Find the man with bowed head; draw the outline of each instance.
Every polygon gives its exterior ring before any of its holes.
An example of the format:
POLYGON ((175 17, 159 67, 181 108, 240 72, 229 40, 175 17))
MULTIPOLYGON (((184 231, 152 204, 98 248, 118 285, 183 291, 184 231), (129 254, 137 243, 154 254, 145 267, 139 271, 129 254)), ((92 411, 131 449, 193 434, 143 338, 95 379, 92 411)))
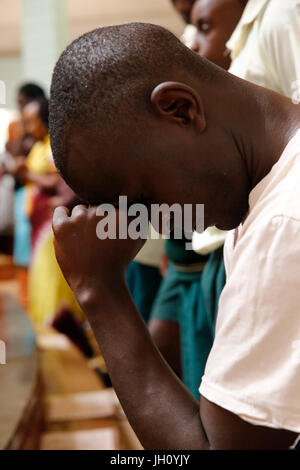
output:
POLYGON ((63 207, 56 209, 53 221, 56 255, 65 276, 89 319, 104 356, 115 389, 126 414, 143 446, 149 449, 286 449, 294 445, 300 431, 299 390, 299 364, 296 347, 299 342, 299 288, 300 250, 294 239, 300 235, 299 184, 298 158, 300 153, 299 108, 287 98, 237 78, 189 50, 166 29, 148 24, 135 23, 95 30, 74 41, 63 53, 56 66, 52 80, 50 122, 52 148, 56 164, 65 180, 88 204, 117 203, 119 195, 127 195, 131 203, 205 204, 205 225, 227 230, 237 229, 225 248, 227 282, 220 299, 215 339, 200 387, 200 405, 167 365, 155 346, 126 288, 125 277, 126 266, 142 246, 142 240, 99 240, 96 236, 96 209, 78 205, 71 214, 63 207))

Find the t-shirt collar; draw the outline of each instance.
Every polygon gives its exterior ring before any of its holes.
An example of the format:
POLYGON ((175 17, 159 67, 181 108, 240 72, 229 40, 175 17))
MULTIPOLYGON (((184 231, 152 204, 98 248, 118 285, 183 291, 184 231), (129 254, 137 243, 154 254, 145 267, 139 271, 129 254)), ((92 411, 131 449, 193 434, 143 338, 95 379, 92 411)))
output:
POLYGON ((239 40, 241 36, 243 30, 245 26, 248 26, 255 21, 255 20, 259 15, 264 7, 265 7, 269 0, 249 0, 245 8, 241 18, 230 38, 227 42, 226 45, 227 48, 232 51, 234 49, 235 45, 239 40))

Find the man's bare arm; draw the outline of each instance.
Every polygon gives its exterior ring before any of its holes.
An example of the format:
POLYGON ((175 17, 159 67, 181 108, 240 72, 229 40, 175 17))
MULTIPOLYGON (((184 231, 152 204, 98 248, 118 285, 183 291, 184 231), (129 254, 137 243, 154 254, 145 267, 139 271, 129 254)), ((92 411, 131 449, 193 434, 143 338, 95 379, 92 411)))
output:
POLYGON ((160 352, 166 361, 178 377, 182 377, 181 351, 180 336, 180 327, 178 323, 165 320, 158 318, 151 318, 148 324, 148 328, 152 339, 158 348, 160 352))

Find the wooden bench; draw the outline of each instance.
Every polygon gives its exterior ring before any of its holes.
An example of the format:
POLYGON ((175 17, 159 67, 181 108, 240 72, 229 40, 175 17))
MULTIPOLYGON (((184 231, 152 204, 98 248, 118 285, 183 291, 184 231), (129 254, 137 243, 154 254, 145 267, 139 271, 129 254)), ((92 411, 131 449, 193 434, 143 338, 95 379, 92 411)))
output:
POLYGON ((41 440, 41 449, 60 449, 126 450, 143 449, 130 426, 123 412, 113 389, 105 387, 98 374, 89 365, 88 361, 78 349, 65 336, 50 330, 45 330, 38 333, 38 348, 40 356, 42 380, 44 391, 44 409, 45 425, 41 440))

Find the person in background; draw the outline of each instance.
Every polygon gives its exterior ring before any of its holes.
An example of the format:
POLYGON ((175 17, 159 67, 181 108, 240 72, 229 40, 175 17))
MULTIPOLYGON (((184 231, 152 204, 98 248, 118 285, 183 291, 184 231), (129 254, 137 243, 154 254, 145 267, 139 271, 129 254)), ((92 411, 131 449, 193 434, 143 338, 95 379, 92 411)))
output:
MULTIPOLYGON (((51 153, 50 145, 47 127, 47 102, 46 98, 42 98, 37 101, 31 101, 23 107, 22 114, 24 133, 34 143, 28 155, 19 155, 14 157, 14 163, 11 168, 12 173, 16 179, 18 186, 15 196, 15 220, 14 243, 14 261, 17 266, 21 266, 28 267, 31 259, 32 238, 33 237, 32 226, 29 219, 29 215, 31 203, 32 183, 36 182, 50 165, 47 159, 51 153), (28 181, 30 177, 32 181, 28 181)), ((55 180, 56 184, 56 176, 52 176, 55 180)))
MULTIPOLYGON (((13 245, 13 257, 16 268, 16 275, 20 288, 19 300, 25 308, 27 305, 27 269, 30 261, 31 243, 31 228, 26 211, 23 210, 25 203, 25 191, 20 181, 15 177, 15 191, 13 205, 14 205, 12 217, 15 222, 14 226, 13 245)), ((26 131, 22 117, 24 107, 29 103, 37 99, 41 99, 45 98, 45 92, 41 87, 33 83, 26 83, 19 88, 17 96, 17 103, 21 118, 10 123, 8 129, 8 139, 6 146, 7 157, 5 163, 8 174, 15 165, 14 159, 20 155, 26 158, 35 142, 35 138, 26 131)))
POLYGON ((76 301, 59 268, 54 255, 51 225, 52 214, 56 203, 64 202, 67 206, 75 197, 74 192, 70 195, 60 177, 53 163, 48 127, 48 100, 44 97, 25 105, 22 113, 26 134, 32 136, 35 142, 27 158, 20 156, 15 158, 14 174, 24 186, 24 205, 22 209, 28 216, 31 227, 31 246, 28 293, 28 311, 33 324, 37 328, 51 323, 57 314, 63 310, 71 311, 74 316, 81 320, 82 312, 76 301))
MULTIPOLYGON (((223 245, 225 238, 224 232, 215 229, 204 235, 198 235, 202 243, 201 255, 185 249, 186 239, 178 240, 171 239, 166 241, 166 251, 170 264, 166 275, 162 283, 152 310, 149 328, 153 339, 163 355, 175 372, 182 377, 183 381, 196 398, 199 399, 199 384, 204 373, 206 362, 214 340, 215 328, 219 297, 225 284, 225 270, 223 258, 223 245)), ((242 14, 243 10, 240 0, 198 0, 194 4, 189 18, 192 22, 196 30, 191 48, 196 52, 226 69, 230 66, 230 58, 226 50, 226 42, 232 33, 242 14)))
POLYGON ((48 204, 47 204, 49 196, 55 193, 56 187, 58 182, 59 176, 52 162, 52 155, 48 130, 48 99, 42 98, 25 105, 22 112, 24 125, 27 135, 31 136, 35 142, 26 158, 23 156, 16 157, 15 175, 25 187, 25 205, 24 209, 29 217, 31 225, 31 240, 33 248, 46 221, 48 221, 50 216, 48 204))
POLYGON ((191 13, 193 5, 196 0, 171 0, 172 3, 178 13, 179 13, 186 25, 184 32, 181 38, 182 42, 188 47, 192 45, 195 33, 196 33, 195 27, 191 23, 191 13))
POLYGON ((291 98, 295 104, 300 103, 300 62, 299 58, 300 38, 300 0, 247 0, 245 9, 238 25, 227 43, 227 47, 231 53, 232 64, 229 71, 235 75, 256 84, 267 88, 291 98))
MULTIPOLYGON (((229 71, 239 77, 270 89, 291 98, 295 104, 300 103, 300 65, 299 58, 300 36, 300 0, 288 0, 284 2, 277 0, 238 0, 244 10, 239 22, 226 44, 228 54, 224 54, 224 59, 228 64, 232 60, 229 71)), ((207 1, 197 2, 197 8, 202 16, 198 21, 198 34, 193 46, 195 51, 203 49, 203 44, 199 29, 208 31, 201 34, 210 34, 211 25, 207 18, 207 9, 213 4, 213 0, 207 1)), ((208 245, 222 239, 222 234, 215 229, 210 228, 203 234, 194 233, 193 246, 198 253, 206 254, 208 245)), ((212 60, 211 51, 206 56, 212 60)), ((230 13, 224 10, 223 15, 230 13)))
MULTIPOLYGON (((22 119, 17 120, 19 121, 14 121, 9 124, 8 131, 8 140, 6 144, 6 150, 13 156, 18 156, 20 155, 27 156, 34 142, 33 136, 26 133, 22 119)), ((32 83, 26 83, 19 88, 17 96, 17 100, 18 108, 21 115, 23 110, 28 103, 36 100, 41 98, 45 98, 45 93, 43 89, 36 84, 32 83)))
POLYGON ((191 23, 196 27, 196 32, 191 49, 226 70, 228 70, 231 64, 230 52, 227 50, 226 44, 236 27, 243 13, 247 0, 197 0, 194 5, 191 14, 191 23))

